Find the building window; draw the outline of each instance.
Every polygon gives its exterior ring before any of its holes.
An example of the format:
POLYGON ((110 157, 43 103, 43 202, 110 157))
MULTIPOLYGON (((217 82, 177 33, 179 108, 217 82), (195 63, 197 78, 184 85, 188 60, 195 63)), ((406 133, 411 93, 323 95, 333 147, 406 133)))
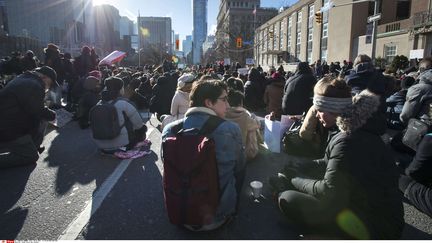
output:
POLYGON ((391 63, 396 55, 397 51, 397 46, 395 45, 385 45, 384 48, 384 55, 388 63, 391 63))
POLYGON ((271 36, 272 46, 273 50, 277 50, 278 44, 277 46, 277 42, 276 40, 278 39, 275 32, 275 25, 274 25, 270 28, 272 28, 273 35, 271 36))
POLYGON ((288 19, 288 23, 287 36, 287 50, 290 54, 291 52, 291 37, 292 21, 292 17, 291 15, 288 19))
POLYGON ((283 33, 285 29, 285 26, 286 20, 284 17, 284 20, 283 18, 279 24, 279 50, 283 50, 283 43, 285 42, 284 37, 285 37, 285 33, 283 33))
POLYGON ((410 12, 411 0, 403 0, 405 1, 398 0, 396 10, 396 19, 399 20, 406 19, 410 17, 410 12))
MULTIPOLYGON (((323 13, 323 20, 321 32, 321 53, 320 57, 321 61, 327 61, 328 47, 328 25, 329 15, 328 11, 324 12, 323 13)), ((327 4, 328 4, 329 0, 323 0, 323 6, 327 4)))
POLYGON ((296 58, 299 59, 301 51, 301 30, 302 18, 302 14, 299 10, 299 12, 297 12, 297 22, 296 27, 297 31, 296 46, 296 58))
POLYGON ((313 40, 313 31, 314 13, 314 5, 309 5, 309 9, 308 24, 308 30, 307 49, 307 60, 310 64, 312 62, 312 58, 313 40))

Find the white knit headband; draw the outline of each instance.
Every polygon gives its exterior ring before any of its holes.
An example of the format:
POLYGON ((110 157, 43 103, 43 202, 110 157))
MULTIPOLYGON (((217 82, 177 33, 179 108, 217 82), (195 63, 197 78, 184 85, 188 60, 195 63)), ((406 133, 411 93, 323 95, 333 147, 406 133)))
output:
POLYGON ((313 103, 316 108, 321 111, 336 113, 341 113, 345 111, 348 107, 352 105, 352 98, 341 98, 327 97, 318 95, 314 95, 313 99, 313 103))

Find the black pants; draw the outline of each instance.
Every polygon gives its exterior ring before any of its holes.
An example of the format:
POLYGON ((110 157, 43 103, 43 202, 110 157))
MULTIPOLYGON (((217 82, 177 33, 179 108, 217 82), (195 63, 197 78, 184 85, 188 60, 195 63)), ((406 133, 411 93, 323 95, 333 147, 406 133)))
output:
POLYGON ((411 204, 421 211, 426 214, 430 217, 432 217, 432 188, 424 185, 414 180, 410 177, 402 175, 399 180, 399 189, 403 192, 405 197, 409 200, 411 204))
POLYGON ((14 140, 4 143, 0 143, 0 169, 7 168, 16 167, 36 163, 39 157, 37 148, 41 145, 44 137, 47 125, 47 121, 41 121, 37 127, 35 127, 31 133, 20 137, 14 140))

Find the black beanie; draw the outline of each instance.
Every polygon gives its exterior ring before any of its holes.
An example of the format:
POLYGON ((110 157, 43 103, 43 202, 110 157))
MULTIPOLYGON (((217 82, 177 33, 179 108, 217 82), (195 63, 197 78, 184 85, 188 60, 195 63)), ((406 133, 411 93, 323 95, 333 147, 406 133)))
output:
POLYGON ((105 82, 106 89, 109 91, 117 91, 121 90, 123 86, 123 80, 117 77, 110 77, 106 79, 105 82))
POLYGON ((51 78, 52 82, 55 83, 56 83, 57 75, 55 71, 55 70, 48 66, 41 66, 43 67, 36 68, 35 71, 51 78))

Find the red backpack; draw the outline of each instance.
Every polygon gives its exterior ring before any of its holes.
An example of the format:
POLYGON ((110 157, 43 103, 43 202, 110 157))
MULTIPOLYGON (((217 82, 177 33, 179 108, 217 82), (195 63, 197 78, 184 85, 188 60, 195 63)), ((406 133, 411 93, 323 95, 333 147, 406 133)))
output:
POLYGON ((170 222, 176 225, 195 225, 200 226, 212 223, 214 217, 219 203, 219 185, 218 168, 216 159, 215 142, 207 136, 212 133, 224 120, 216 116, 210 116, 198 133, 195 129, 183 130, 183 120, 171 128, 175 136, 166 138, 162 143, 162 159, 164 164, 163 181, 164 196, 165 204, 170 222))

